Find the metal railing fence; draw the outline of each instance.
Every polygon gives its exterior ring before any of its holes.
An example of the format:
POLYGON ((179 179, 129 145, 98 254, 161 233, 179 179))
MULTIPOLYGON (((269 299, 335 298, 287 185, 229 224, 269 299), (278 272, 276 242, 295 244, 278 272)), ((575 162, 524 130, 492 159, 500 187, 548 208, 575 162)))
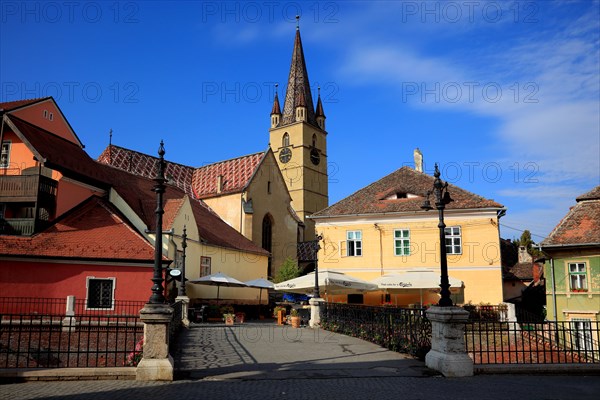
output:
POLYGON ((567 321, 536 323, 499 322, 483 321, 471 321, 466 324, 465 334, 466 349, 475 364, 517 364, 600 363, 600 330, 597 322, 593 322, 583 325, 578 325, 573 321, 567 321))
POLYGON ((382 307, 332 303, 324 302, 320 304, 321 310, 321 325, 324 329, 363 339, 378 344, 391 350, 410 354, 424 360, 425 354, 431 349, 431 323, 425 318, 424 309, 413 309, 390 307, 382 307))

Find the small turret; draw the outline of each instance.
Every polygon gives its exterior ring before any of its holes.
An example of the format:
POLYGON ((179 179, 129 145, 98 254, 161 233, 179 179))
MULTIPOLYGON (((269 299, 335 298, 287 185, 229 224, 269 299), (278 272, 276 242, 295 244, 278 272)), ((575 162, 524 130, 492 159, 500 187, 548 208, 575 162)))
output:
POLYGON ((324 113, 321 99, 320 94, 320 87, 318 87, 318 99, 315 113, 317 125, 318 125, 320 129, 325 130, 325 121, 326 117, 324 113))
POLYGON ((279 126, 280 125, 281 117, 281 111, 278 96, 277 87, 278 89, 278 84, 275 84, 275 90, 276 88, 273 106, 271 113, 271 128, 275 128, 279 126))

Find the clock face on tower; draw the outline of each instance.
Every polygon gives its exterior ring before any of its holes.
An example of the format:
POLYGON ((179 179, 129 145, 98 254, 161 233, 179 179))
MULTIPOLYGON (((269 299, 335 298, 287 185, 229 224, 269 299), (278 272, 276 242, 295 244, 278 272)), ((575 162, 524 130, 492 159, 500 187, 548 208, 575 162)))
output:
POLYGON ((292 156, 291 150, 287 147, 280 150, 279 154, 279 158, 282 163, 287 163, 291 160, 292 156))
POLYGON ((318 165, 320 162, 320 156, 319 151, 315 148, 313 148, 310 153, 310 157, 311 161, 314 165, 318 165))

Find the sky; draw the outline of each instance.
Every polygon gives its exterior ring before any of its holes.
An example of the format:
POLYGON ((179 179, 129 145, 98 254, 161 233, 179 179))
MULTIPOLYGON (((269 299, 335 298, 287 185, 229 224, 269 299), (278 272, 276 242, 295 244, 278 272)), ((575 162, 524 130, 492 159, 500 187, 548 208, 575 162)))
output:
POLYGON ((600 184, 600 2, 592 0, 572 1, 251 1, 1 1, 0 5, 0 101, 53 96, 92 157, 96 158, 109 143, 109 130, 113 131, 112 144, 155 155, 161 139, 165 142, 167 160, 196 167, 264 150, 268 147, 270 114, 276 83, 282 100, 288 76, 297 15, 315 104, 317 86, 320 90, 327 120, 330 205, 403 166, 413 166, 413 150, 421 149, 428 174, 438 162, 444 180, 505 205, 508 213, 501 220, 501 235, 505 238, 519 237, 523 229, 531 230, 534 241, 541 241, 574 204, 576 197, 600 184))

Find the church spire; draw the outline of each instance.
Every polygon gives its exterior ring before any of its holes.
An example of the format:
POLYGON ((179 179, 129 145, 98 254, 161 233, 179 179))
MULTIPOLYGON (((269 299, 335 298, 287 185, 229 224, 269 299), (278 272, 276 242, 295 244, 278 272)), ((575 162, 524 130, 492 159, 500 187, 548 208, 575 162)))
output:
POLYGON ((313 125, 318 126, 316 121, 313 102, 310 87, 302 45, 299 28, 297 26, 293 51, 283 111, 282 125, 290 124, 297 121, 297 108, 301 107, 305 108, 304 120, 313 125))
POLYGON ((320 94, 320 87, 318 87, 318 97, 316 109, 315 113, 316 115, 316 121, 319 127, 323 130, 325 130, 325 120, 326 118, 324 112, 320 94))

